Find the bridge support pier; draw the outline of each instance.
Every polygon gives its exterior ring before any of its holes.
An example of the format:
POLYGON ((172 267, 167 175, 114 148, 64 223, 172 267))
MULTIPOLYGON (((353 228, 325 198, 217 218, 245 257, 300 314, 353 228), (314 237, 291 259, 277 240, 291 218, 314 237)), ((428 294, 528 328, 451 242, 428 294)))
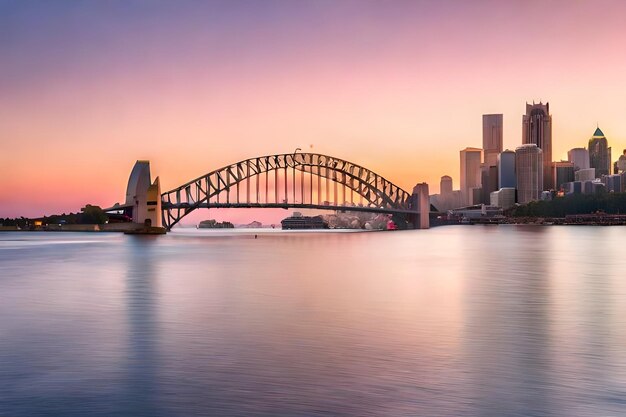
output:
POLYGON ((411 197, 411 205, 413 208, 417 208, 418 213, 412 216, 413 229, 428 229, 429 227, 430 204, 429 197, 429 188, 427 183, 418 183, 413 189, 411 197))

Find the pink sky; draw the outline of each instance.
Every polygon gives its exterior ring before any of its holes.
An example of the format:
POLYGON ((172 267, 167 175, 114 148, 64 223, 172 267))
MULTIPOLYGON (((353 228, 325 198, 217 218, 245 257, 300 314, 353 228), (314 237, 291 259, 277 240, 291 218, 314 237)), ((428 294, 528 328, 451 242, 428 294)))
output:
MULTIPOLYGON (((343 158, 367 167, 408 190, 423 180, 437 193, 441 175, 451 175, 458 189, 459 150, 467 146, 481 146, 481 114, 504 113, 504 147, 513 149, 521 143, 521 119, 527 101, 549 101, 553 119, 553 157, 560 160, 571 147, 585 146, 598 122, 613 149, 614 160, 626 146, 626 26, 626 3, 620 1, 418 2, 167 2, 132 2, 35 3, 31 2, 0 3, 0 144, 0 216, 31 216, 76 211, 87 203, 107 206, 124 198, 127 178, 136 159, 151 159, 153 176, 160 175, 163 192, 219 167, 250 157, 292 151, 297 147, 343 158)), ((240 222, 280 218, 284 213, 221 210, 218 217, 240 222)), ((200 218, 217 217, 204 211, 200 218)))

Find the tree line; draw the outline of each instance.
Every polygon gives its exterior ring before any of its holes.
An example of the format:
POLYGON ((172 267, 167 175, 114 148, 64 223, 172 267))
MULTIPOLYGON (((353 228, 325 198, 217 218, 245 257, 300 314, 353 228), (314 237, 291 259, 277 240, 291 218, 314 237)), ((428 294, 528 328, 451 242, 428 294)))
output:
POLYGON ((7 226, 17 226, 21 228, 25 228, 32 224, 36 220, 41 220, 43 224, 103 224, 108 221, 108 217, 100 207, 88 204, 79 213, 59 214, 34 218, 27 218, 23 217, 15 218, 0 218, 0 224, 7 226))
POLYGON ((626 214, 626 193, 596 193, 594 194, 573 194, 562 197, 557 197, 551 200, 539 201, 534 201, 527 204, 514 207, 510 210, 508 214, 513 217, 565 217, 566 215, 583 214, 589 214, 599 212, 604 212, 610 214, 626 214))

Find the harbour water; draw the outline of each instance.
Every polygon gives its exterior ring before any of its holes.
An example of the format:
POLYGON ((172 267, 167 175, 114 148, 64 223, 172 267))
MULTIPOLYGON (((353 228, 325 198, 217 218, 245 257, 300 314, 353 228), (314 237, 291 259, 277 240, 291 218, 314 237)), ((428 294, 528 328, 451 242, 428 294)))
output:
POLYGON ((547 416, 626 416, 626 263, 623 227, 450 226, 421 231, 367 233, 179 230, 164 236, 130 236, 101 233, 0 233, 0 417, 33 416, 547 416))

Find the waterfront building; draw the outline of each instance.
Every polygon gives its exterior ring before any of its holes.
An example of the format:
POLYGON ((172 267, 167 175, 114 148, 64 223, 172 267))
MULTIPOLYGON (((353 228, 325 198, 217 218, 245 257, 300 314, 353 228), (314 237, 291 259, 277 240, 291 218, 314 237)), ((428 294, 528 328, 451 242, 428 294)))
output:
POLYGON ((591 194, 605 192, 608 190, 607 185, 599 179, 592 179, 594 180, 576 181, 572 182, 565 185, 566 190, 566 194, 578 194, 576 193, 591 194))
MULTIPOLYGON (((482 150, 478 148, 473 148, 469 147, 460 151, 460 182, 462 205, 471 205, 477 203, 478 201, 474 199, 474 193, 472 189, 481 187, 481 164, 482 150)), ((480 192, 478 198, 480 200, 480 192)))
POLYGON ((540 103, 536 105, 533 101, 533 105, 526 103, 526 113, 523 117, 522 136, 522 144, 534 144, 541 149, 542 163, 542 176, 543 180, 541 186, 542 190, 548 190, 552 188, 554 182, 552 176, 551 164, 552 160, 552 121, 549 112, 549 103, 544 104, 540 103))
POLYGON ((582 193, 582 183, 579 181, 574 181, 564 184, 563 185, 563 189, 564 187, 565 194, 578 194, 582 193))
POLYGON ((575 180, 574 172, 575 168, 573 162, 563 161, 558 162, 552 162, 553 176, 555 182, 552 188, 557 191, 562 190, 563 183, 564 184, 575 180))
POLYGON ((496 166, 497 160, 497 156, 502 152, 503 146, 503 114, 486 114, 482 116, 483 128, 483 151, 484 163, 486 167, 496 166))
POLYGON ((479 204, 477 205, 473 205, 471 206, 448 211, 448 215, 452 218, 463 219, 474 219, 487 218, 500 217, 503 215, 503 211, 501 207, 497 207, 483 204, 479 204))
POLYGON ((505 187, 507 188, 501 188, 497 191, 490 193, 490 205, 492 206, 499 207, 505 210, 514 206, 516 198, 516 192, 515 188, 505 187))
POLYGON ((600 178, 604 175, 609 175, 611 168, 611 149, 603 132, 602 132, 598 126, 593 135, 589 140, 588 148, 589 150, 589 159, 590 167, 595 169, 596 178, 600 178))
POLYGON ((590 168, 586 169, 581 169, 577 171, 575 171, 574 176, 574 180, 577 181, 588 181, 592 180, 596 178, 596 172, 595 168, 590 168))
POLYGON ((545 178, 543 174, 543 151, 535 144, 525 144, 516 148, 516 159, 515 163, 516 167, 517 199, 520 204, 524 204, 539 199, 543 188, 543 179, 545 178))
POLYGON ((547 201, 548 201, 552 200, 553 196, 552 192, 547 190, 543 190, 545 191, 542 191, 540 196, 540 200, 547 201))
POLYGON ((568 161, 574 164, 575 170, 586 169, 590 168, 589 163, 589 151, 584 148, 574 148, 568 151, 568 161))
POLYGON ((137 160, 131 172, 127 185, 125 205, 125 213, 131 217, 133 222, 155 227, 161 227, 162 223, 161 197, 160 182, 158 177, 152 183, 150 171, 150 162, 146 160, 137 160))
POLYGON ((591 192, 595 194, 595 193, 599 193, 606 192, 607 190, 606 186, 602 182, 598 180, 590 181, 590 182, 592 185, 592 187, 591 192))
POLYGON ((619 174, 611 174, 613 175, 603 176, 601 180, 605 186, 607 192, 623 192, 622 179, 623 176, 619 174))
POLYGON ((157 177, 153 183, 148 187, 146 194, 146 210, 147 208, 146 216, 143 222, 146 226, 150 226, 161 227, 162 223, 161 190, 159 177, 157 177))

